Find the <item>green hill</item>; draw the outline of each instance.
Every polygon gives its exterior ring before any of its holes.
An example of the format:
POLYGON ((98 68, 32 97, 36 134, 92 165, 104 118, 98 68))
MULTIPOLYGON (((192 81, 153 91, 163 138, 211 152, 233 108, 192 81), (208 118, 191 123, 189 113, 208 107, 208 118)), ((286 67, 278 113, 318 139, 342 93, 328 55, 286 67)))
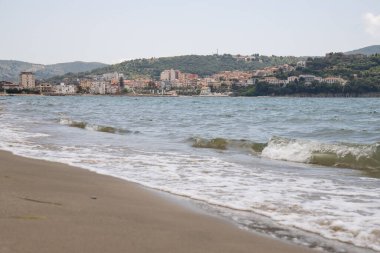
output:
POLYGON ((275 75, 278 79, 286 80, 289 76, 312 75, 325 78, 330 76, 341 77, 348 82, 344 85, 337 83, 327 84, 329 83, 321 83, 317 81, 308 83, 301 79, 290 83, 286 85, 273 85, 262 82, 253 87, 246 87, 236 90, 235 94, 240 95, 257 96, 278 95, 282 96, 299 94, 303 95, 338 96, 361 96, 364 94, 372 96, 380 96, 380 54, 367 56, 358 54, 348 55, 341 53, 330 53, 323 57, 307 58, 305 68, 297 68, 293 71, 285 73, 280 72, 275 75))
POLYGON ((64 76, 52 78, 51 81, 58 81, 67 78, 74 77, 76 78, 88 75, 98 75, 111 72, 116 72, 123 73, 126 79, 132 79, 140 77, 144 77, 158 79, 162 71, 166 69, 177 69, 183 72, 197 74, 201 76, 211 75, 221 71, 227 71, 238 70, 247 71, 275 65, 295 63, 301 59, 297 57, 267 56, 262 56, 256 55, 247 60, 227 54, 223 55, 191 55, 168 57, 145 59, 139 59, 122 62, 123 63, 108 66, 90 71, 73 75, 74 74, 68 74, 64 76))
POLYGON ((87 71, 106 66, 106 64, 94 62, 75 62, 63 63, 48 65, 37 64, 19 61, 9 60, 0 60, 0 80, 10 81, 14 82, 18 82, 19 76, 20 71, 30 71, 35 72, 37 79, 47 79, 59 75, 63 75, 70 72, 75 73, 87 71))
POLYGON ((356 54, 360 54, 370 56, 368 55, 380 54, 380 45, 372 45, 374 46, 370 46, 355 50, 344 53, 348 55, 356 54))

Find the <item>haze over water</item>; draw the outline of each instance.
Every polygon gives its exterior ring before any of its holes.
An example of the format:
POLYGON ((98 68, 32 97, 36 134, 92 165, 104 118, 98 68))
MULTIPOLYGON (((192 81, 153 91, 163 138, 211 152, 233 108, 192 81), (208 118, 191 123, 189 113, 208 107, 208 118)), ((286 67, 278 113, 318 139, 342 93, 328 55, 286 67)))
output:
POLYGON ((325 98, 225 98, 185 97, 171 98, 95 97, 0 97, 0 147, 20 155, 62 162, 136 182, 146 186, 195 200, 203 208, 232 220, 242 227, 330 252, 365 252, 380 251, 380 100, 365 98, 333 99, 325 98))

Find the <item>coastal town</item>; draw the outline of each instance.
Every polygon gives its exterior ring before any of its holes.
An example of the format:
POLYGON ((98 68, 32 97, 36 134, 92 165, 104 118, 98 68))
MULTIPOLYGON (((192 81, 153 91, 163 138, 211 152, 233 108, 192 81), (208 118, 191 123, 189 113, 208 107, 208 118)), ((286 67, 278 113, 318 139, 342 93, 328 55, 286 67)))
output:
MULTIPOLYGON (((321 77, 308 74, 289 76, 285 78, 278 78, 279 73, 291 73, 298 69, 306 68, 306 61, 300 61, 295 64, 286 64, 264 68, 252 71, 223 71, 210 76, 202 77, 197 74, 180 72, 180 70, 172 69, 163 70, 157 79, 143 77, 130 80, 125 78, 122 73, 115 72, 107 73, 100 75, 87 75, 83 78, 69 79, 59 83, 55 83, 42 80, 37 80, 34 73, 30 71, 24 71, 19 74, 19 83, 14 83, 6 80, 0 81, 0 91, 4 94, 30 94, 53 95, 82 95, 86 94, 99 95, 119 95, 126 94, 130 95, 161 96, 195 95, 202 96, 228 96, 233 95, 233 87, 245 87, 252 86, 258 83, 281 87, 286 87, 288 84, 301 82, 306 85, 314 83, 329 84, 337 84, 344 86, 348 81, 338 76, 321 77)), ((251 56, 239 56, 239 60, 246 61, 251 60, 251 56)))

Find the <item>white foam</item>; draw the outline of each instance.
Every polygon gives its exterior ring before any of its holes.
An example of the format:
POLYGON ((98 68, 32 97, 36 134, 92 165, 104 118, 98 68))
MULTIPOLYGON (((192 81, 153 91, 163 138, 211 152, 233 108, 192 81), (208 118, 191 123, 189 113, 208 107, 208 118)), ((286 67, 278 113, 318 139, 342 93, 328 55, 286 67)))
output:
POLYGON ((261 156, 268 158, 276 160, 280 160, 304 163, 309 163, 311 160, 314 153, 329 153, 334 154, 338 157, 343 158, 350 155, 356 159, 356 162, 362 158, 371 158, 377 151, 379 145, 378 143, 371 145, 360 145, 338 144, 333 144, 321 143, 316 141, 295 139, 290 139, 278 137, 273 137, 269 142, 262 152, 261 156))
POLYGON ((275 138, 270 140, 268 144, 262 152, 262 156, 272 159, 279 160, 283 160, 297 162, 308 163, 312 155, 312 151, 316 149, 319 145, 315 142, 307 142, 309 143, 304 142, 279 138, 275 138))

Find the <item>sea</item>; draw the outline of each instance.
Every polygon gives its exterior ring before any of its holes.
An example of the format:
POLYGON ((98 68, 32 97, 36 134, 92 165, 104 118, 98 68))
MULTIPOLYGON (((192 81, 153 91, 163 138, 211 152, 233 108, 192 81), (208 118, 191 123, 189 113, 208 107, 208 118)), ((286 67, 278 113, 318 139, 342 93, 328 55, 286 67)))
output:
POLYGON ((203 210, 233 222, 240 228, 308 247, 324 252, 380 252, 380 98, 321 98, 227 97, 142 97, 108 96, 4 96, 0 98, 0 148, 22 156, 60 162, 134 182, 190 201, 203 210))

